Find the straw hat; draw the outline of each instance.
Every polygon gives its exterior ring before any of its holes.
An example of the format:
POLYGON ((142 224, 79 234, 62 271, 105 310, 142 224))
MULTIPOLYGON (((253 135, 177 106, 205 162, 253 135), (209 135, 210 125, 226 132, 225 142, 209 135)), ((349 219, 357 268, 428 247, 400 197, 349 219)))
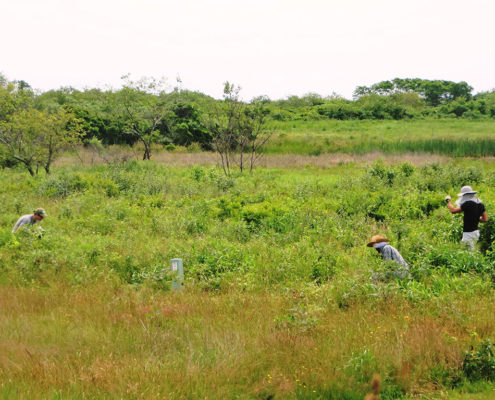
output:
POLYGON ((471 186, 463 186, 461 189, 461 193, 458 194, 459 197, 470 194, 475 194, 479 192, 473 190, 471 186))
POLYGON ((371 241, 366 245, 369 247, 373 247, 374 244, 384 242, 389 242, 389 239, 386 238, 381 235, 374 235, 373 237, 372 235, 371 241))

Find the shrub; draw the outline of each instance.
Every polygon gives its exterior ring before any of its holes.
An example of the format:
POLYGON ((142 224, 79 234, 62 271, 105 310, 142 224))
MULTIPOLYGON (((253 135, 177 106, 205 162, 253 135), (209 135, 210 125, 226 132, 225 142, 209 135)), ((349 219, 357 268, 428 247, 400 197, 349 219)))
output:
POLYGON ((475 348, 473 347, 464 353, 463 371, 469 380, 474 381, 485 379, 488 380, 495 380, 495 362, 494 345, 490 339, 485 339, 475 348))
POLYGON ((489 272, 493 270, 493 265, 479 253, 469 251, 458 247, 454 248, 452 246, 444 245, 442 246, 436 247, 427 252, 422 260, 424 262, 428 265, 434 267, 445 267, 450 271, 456 273, 464 273, 473 271, 478 273, 489 272))
POLYGON ((89 185, 86 179, 85 179, 79 174, 60 173, 60 174, 48 176, 44 181, 39 181, 38 190, 44 195, 50 197, 66 197, 75 192, 82 192, 88 189, 89 185))

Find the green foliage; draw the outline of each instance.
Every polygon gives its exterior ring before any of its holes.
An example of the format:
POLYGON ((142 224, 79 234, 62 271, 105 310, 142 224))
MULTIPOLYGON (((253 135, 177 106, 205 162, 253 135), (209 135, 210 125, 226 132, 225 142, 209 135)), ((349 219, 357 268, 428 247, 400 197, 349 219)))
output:
POLYGON ((479 272, 477 273, 489 272, 493 271, 494 265, 480 254, 457 248, 450 245, 445 245, 430 249, 421 261, 423 262, 431 268, 446 268, 450 271, 456 273, 479 272))
POLYGON ((383 81, 375 84, 369 87, 362 86, 358 87, 354 93, 355 97, 359 97, 372 94, 381 95, 387 95, 399 93, 415 92, 425 98, 427 105, 436 106, 443 102, 451 101, 461 97, 469 99, 473 88, 465 82, 460 82, 456 83, 451 81, 439 80, 403 79, 396 78, 391 81, 383 81))
MULTIPOLYGON (((6 226, 13 225, 18 215, 38 206, 41 197, 45 208, 54 210, 43 224, 48 232, 39 245, 55 249, 54 258, 45 265, 73 266, 77 279, 88 279, 96 273, 112 271, 123 281, 134 284, 159 283, 164 259, 182 256, 187 266, 187 276, 191 283, 207 289, 221 290, 233 284, 248 288, 305 284, 325 287, 339 280, 343 270, 381 269, 381 264, 375 253, 365 247, 366 239, 378 230, 389 237, 411 266, 413 283, 404 283, 412 300, 450 291, 459 282, 454 280, 466 273, 491 277, 494 265, 491 244, 491 223, 484 227, 481 243, 482 253, 465 251, 459 244, 462 228, 461 220, 447 212, 443 198, 446 193, 454 194, 466 183, 474 185, 489 197, 490 191, 481 165, 433 165, 417 168, 405 163, 392 166, 380 161, 356 172, 354 167, 335 167, 346 180, 335 180, 334 172, 322 172, 315 181, 309 180, 306 172, 260 171, 252 176, 227 177, 217 169, 198 166, 186 169, 173 169, 155 164, 132 161, 127 163, 85 168, 62 169, 48 176, 31 181, 12 171, 2 177, 2 186, 9 194, 21 190, 27 194, 26 200, 6 201, 7 214, 3 216, 6 226), (86 261, 96 270, 84 270, 86 261), (354 177, 345 171, 354 171, 354 177)), ((364 299, 372 293, 385 293, 376 287, 358 283, 340 286, 335 293, 335 303, 345 308, 364 299)), ((20 256, 14 246, 8 254, 16 259, 20 256)), ((6 236, 4 246, 14 242, 6 236)), ((28 256, 24 272, 32 261, 28 256)))
POLYGON ((169 133, 167 134, 175 145, 188 146, 194 143, 199 143, 204 150, 212 150, 212 138, 211 134, 203 124, 201 113, 197 106, 193 104, 180 102, 173 105, 171 108, 172 115, 167 123, 167 126, 169 133))
MULTIPOLYGON (((227 178, 219 168, 198 166, 176 168, 152 162, 135 161, 87 167, 81 165, 59 168, 51 175, 32 178, 15 170, 4 171, 0 178, 4 211, 0 216, 0 266, 2 283, 15 288, 42 288, 43 294, 57 281, 69 292, 108 285, 109 301, 103 300, 102 313, 121 338, 124 326, 135 326, 131 352, 143 354, 142 342, 135 348, 136 338, 146 336, 155 352, 157 340, 169 341, 171 328, 174 337, 189 339, 166 349, 184 355, 181 345, 196 337, 200 345, 194 345, 201 363, 223 366, 225 362, 240 363, 237 349, 281 346, 264 357, 256 353, 242 359, 250 372, 241 376, 274 374, 272 366, 281 380, 269 386, 256 377, 251 382, 262 389, 239 388, 239 393, 273 394, 286 393, 303 398, 364 398, 372 374, 378 372, 382 377, 381 398, 399 399, 412 390, 403 375, 420 384, 444 390, 462 384, 462 380, 493 379, 484 372, 491 361, 489 350, 477 347, 462 367, 462 349, 468 339, 461 334, 475 325, 489 337, 492 323, 489 316, 479 321, 479 307, 487 307, 493 295, 493 254, 489 248, 486 253, 465 251, 459 243, 462 226, 461 217, 449 214, 443 199, 446 194, 454 195, 467 182, 481 192, 490 215, 493 192, 492 162, 467 160, 416 167, 406 162, 391 165, 382 160, 369 165, 345 164, 323 168, 256 169, 252 175, 238 174, 227 178), (411 265, 411 276, 406 279, 371 280, 374 273, 385 273, 388 269, 374 249, 365 247, 370 236, 377 233, 385 235, 411 265), (27 232, 9 233, 18 216, 42 205, 50 216, 41 222, 46 233, 41 240, 27 232), (185 261, 185 296, 168 293, 171 285, 170 259, 180 257, 185 261), (284 361, 298 353, 300 364, 305 364, 309 353, 314 351, 313 368, 302 376, 294 372, 297 363, 284 361), (260 337, 237 326, 244 317, 260 337), (321 380, 321 367, 337 375, 328 381, 321 380), (122 299, 131 312, 115 307, 114 297, 122 299), (206 347, 203 339, 217 333, 226 340, 220 343, 217 335, 206 347), (224 345, 228 349, 229 361, 218 349, 224 345), (404 373, 410 360, 419 367, 404 373)), ((46 307, 50 316, 59 309, 46 307)))
POLYGON ((485 339, 475 347, 470 347, 472 348, 464 353, 463 371, 467 378, 472 381, 482 380, 483 379, 492 381, 495 380, 495 360, 494 345, 490 339, 485 339))

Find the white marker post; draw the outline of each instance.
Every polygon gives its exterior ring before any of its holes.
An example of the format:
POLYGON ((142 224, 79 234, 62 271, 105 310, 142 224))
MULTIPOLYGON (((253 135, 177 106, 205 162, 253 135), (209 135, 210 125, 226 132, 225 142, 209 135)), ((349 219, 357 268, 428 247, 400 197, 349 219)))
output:
POLYGON ((183 287, 184 276, 183 263, 182 259, 178 258, 175 258, 171 260, 172 282, 172 290, 175 291, 181 291, 183 287))

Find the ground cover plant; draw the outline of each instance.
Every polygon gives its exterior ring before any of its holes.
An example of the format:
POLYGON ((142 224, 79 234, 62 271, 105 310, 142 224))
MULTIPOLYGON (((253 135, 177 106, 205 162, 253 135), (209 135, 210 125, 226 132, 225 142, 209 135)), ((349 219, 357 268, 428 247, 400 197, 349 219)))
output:
POLYGON ((491 217, 495 182, 495 165, 489 161, 458 160, 443 164, 349 163, 326 168, 317 167, 257 169, 251 174, 233 174, 229 178, 216 166, 172 167, 152 162, 131 161, 101 165, 59 167, 50 174, 31 177, 21 170, 2 170, 0 196, 3 206, 0 222, 0 391, 3 398, 217 398, 362 399, 370 390, 369 383, 375 373, 381 374, 381 399, 395 399, 439 395, 488 397, 492 394, 493 364, 495 259, 492 246, 495 224, 483 226, 480 251, 471 254, 460 247, 461 217, 449 214, 442 197, 455 194, 466 183, 478 189, 491 217), (372 281, 372 273, 388 269, 365 244, 377 232, 389 237, 411 266, 411 277, 403 280, 372 281), (50 215, 43 223, 46 233, 41 240, 25 231, 13 236, 10 231, 18 216, 43 205, 50 215), (181 293, 171 292, 170 258, 184 259, 185 287, 181 293))

